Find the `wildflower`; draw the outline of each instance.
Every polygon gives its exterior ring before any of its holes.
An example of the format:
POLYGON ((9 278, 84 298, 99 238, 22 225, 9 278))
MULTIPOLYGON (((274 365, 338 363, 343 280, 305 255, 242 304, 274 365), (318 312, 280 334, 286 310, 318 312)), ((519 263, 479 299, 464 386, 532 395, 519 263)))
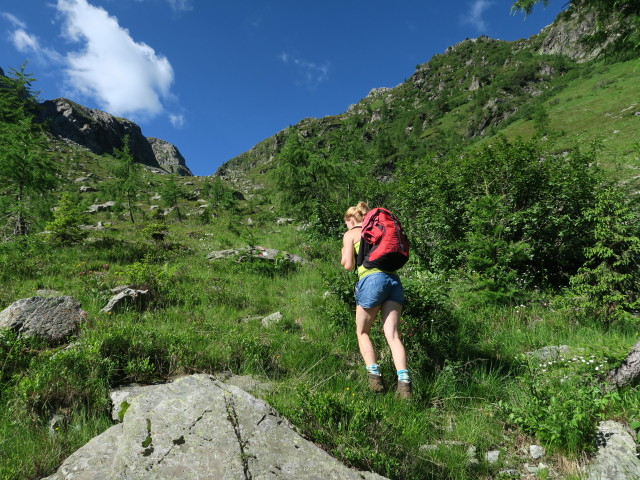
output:
POLYGON ((598 365, 597 367, 596 365, 595 370, 598 371, 599 369, 598 365))

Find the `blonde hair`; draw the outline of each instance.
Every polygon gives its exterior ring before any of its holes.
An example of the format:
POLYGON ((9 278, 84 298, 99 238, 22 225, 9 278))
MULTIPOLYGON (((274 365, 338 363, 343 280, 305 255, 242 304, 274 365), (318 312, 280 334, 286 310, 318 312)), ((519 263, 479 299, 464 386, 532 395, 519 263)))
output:
POLYGON ((368 205, 364 202, 360 202, 355 206, 349 207, 344 215, 344 220, 346 221, 351 218, 352 218, 358 223, 362 222, 363 218, 370 209, 368 205))

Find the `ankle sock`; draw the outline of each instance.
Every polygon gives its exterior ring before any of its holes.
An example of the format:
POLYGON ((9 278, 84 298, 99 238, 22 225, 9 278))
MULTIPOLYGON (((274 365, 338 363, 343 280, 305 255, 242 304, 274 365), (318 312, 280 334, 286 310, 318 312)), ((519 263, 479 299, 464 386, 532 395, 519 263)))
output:
POLYGON ((408 382, 412 381, 410 380, 409 371, 405 369, 402 370, 398 370, 397 372, 397 376, 399 381, 408 382))
POLYGON ((367 365, 366 368, 368 372, 368 373, 376 375, 381 375, 378 368, 380 367, 378 365, 374 363, 375 364, 367 365))

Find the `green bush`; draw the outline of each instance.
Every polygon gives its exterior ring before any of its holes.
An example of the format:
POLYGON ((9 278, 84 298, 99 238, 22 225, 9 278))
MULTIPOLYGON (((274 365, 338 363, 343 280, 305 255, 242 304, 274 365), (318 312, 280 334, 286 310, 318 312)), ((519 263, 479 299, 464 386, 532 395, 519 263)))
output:
POLYGON ((54 212, 54 217, 52 221, 46 225, 45 229, 48 231, 47 238, 52 242, 65 245, 77 243, 81 241, 88 233, 78 227, 83 223, 85 215, 78 198, 73 196, 69 193, 65 191, 62 195, 54 212))
POLYGON ((508 403, 500 400, 500 405, 507 414, 509 422, 536 436, 546 446, 576 456, 583 452, 591 451, 594 447, 594 437, 597 431, 597 423, 605 418, 609 411, 619 406, 621 399, 619 392, 608 390, 599 380, 608 368, 606 360, 599 359, 594 356, 571 355, 547 361, 529 360, 524 364, 524 374, 519 377, 521 396, 508 403))

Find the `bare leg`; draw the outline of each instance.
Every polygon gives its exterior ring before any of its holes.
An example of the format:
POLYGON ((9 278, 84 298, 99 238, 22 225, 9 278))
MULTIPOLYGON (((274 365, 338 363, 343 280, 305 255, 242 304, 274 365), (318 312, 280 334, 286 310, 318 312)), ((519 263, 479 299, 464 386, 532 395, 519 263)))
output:
POLYGON ((402 370, 407 369, 407 363, 405 349, 401 340, 398 329, 402 309, 402 305, 392 301, 387 301, 382 304, 381 313, 383 324, 383 328, 385 336, 390 348, 396 370, 402 370))
POLYGON ((364 308, 357 304, 356 311, 356 331, 360 352, 366 365, 371 365, 376 363, 376 357, 375 350, 369 335, 371 326, 378 313, 380 306, 369 308, 364 308))

